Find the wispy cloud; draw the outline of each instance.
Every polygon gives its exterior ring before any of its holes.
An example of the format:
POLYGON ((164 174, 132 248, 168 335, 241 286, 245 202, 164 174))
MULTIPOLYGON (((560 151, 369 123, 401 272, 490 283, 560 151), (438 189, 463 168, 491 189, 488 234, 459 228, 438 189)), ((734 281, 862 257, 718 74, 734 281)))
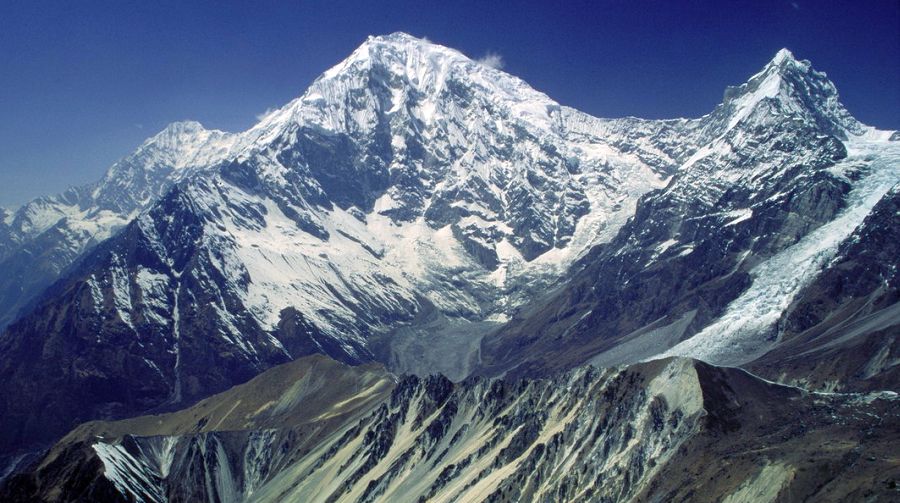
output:
POLYGON ((791 5, 793 9, 798 10, 800 10, 800 5, 796 2, 793 1, 789 3, 791 5))
POLYGON ((266 110, 256 115, 255 117, 257 121, 260 121, 275 110, 274 108, 267 108, 266 110))
POLYGON ((502 69, 504 66, 504 62, 502 57, 500 54, 493 52, 489 52, 477 60, 477 62, 485 66, 496 69, 502 69))

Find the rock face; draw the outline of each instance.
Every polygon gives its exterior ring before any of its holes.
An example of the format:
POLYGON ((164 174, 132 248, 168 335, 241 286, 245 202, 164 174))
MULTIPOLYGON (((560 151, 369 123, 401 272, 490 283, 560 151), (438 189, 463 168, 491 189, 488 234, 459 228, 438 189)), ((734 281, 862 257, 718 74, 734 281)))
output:
POLYGON ((474 379, 455 384, 442 377, 404 377, 395 382, 376 367, 351 368, 313 356, 278 367, 241 386, 179 412, 109 423, 89 423, 68 434, 31 472, 13 477, 0 491, 3 497, 63 502, 102 497, 106 501, 641 501, 679 500, 726 501, 792 499, 837 500, 888 497, 897 475, 890 446, 898 441, 896 430, 877 426, 897 423, 896 395, 818 395, 762 381, 738 369, 722 369, 687 359, 668 359, 618 370, 579 369, 548 379, 510 381, 474 379))
MULTIPOLYGON (((900 181, 900 144, 893 135, 858 124, 840 104, 834 86, 806 62, 784 50, 744 85, 727 89, 724 102, 708 115, 694 120, 604 120, 559 105, 516 78, 466 58, 461 53, 401 34, 370 38, 347 59, 318 78, 303 95, 237 135, 205 130, 196 123, 175 123, 114 166, 99 183, 2 214, 0 259, 10 274, 0 281, 0 324, 12 321, 0 337, 0 454, 44 446, 85 421, 176 410, 242 383, 274 366, 317 352, 350 364, 381 361, 397 372, 445 373, 455 382, 473 374, 508 378, 554 376, 589 362, 606 368, 666 356, 691 356, 716 364, 747 365, 767 376, 830 389, 869 390, 896 387, 896 236, 892 204, 900 181), (856 358, 841 354, 845 348, 862 348, 856 358)), ((395 468, 382 463, 398 433, 418 432, 404 442, 450 442, 439 424, 434 432, 405 417, 403 396, 373 412, 365 426, 346 442, 365 442, 365 453, 352 456, 371 464, 347 472, 327 459, 330 473, 341 473, 328 493, 371 499, 407 491, 443 497, 473 492, 499 499, 635 497, 647 488, 632 479, 585 430, 565 441, 586 444, 585 459, 602 459, 610 484, 598 489, 576 472, 542 474, 540 488, 502 480, 528 464, 531 455, 568 463, 559 452, 534 454, 538 437, 549 442, 550 418, 521 411, 502 433, 485 423, 473 445, 495 435, 505 438, 468 461, 480 470, 504 465, 503 477, 469 473, 461 485, 425 443, 395 468), (401 476, 399 470, 429 467, 420 480, 430 480, 428 488, 401 476)), ((628 417, 641 425, 648 442, 643 461, 652 451, 669 455, 683 423, 647 430, 648 395, 627 398, 628 417)), ((183 472, 170 479, 197 482, 198 460, 249 447, 244 436, 194 438, 183 472)), ((480 380, 460 388, 443 379, 408 381, 414 396, 423 386, 437 411, 459 388, 484 398, 494 384, 480 380)), ((163 493, 224 500, 225 486, 201 495, 166 486, 158 459, 139 478, 149 500, 163 493)), ((160 450, 137 439, 102 456, 160 450)), ((592 374, 584 391, 606 392, 611 372, 592 374)), ((121 485, 87 481, 99 498, 123 491, 121 485)), ((599 401, 585 406, 585 425, 608 412, 599 401)), ((635 449, 625 429, 602 441, 635 449)), ((242 495, 257 485, 241 478, 231 489, 242 495)), ((96 466, 91 449, 67 454, 96 466)), ((469 411, 480 420, 498 411, 469 411)))
POLYGON ((395 382, 391 375, 375 365, 350 367, 324 357, 315 355, 271 369, 249 382, 203 401, 188 409, 175 413, 129 419, 119 423, 90 422, 73 431, 51 451, 38 470, 55 481, 49 484, 21 476, 10 481, 6 488, 5 500, 42 499, 46 501, 202 501, 233 501, 242 494, 248 494, 267 478, 285 468, 297 456, 314 447, 317 441, 356 419, 389 396, 395 382), (116 438, 121 440, 107 450, 93 448, 97 438, 116 438), (254 455, 267 457, 254 467, 242 465, 254 455), (239 472, 223 473, 233 465, 239 472), (163 488, 166 479, 173 482, 169 488, 163 488), (185 483, 176 488, 174 480, 180 480, 185 483), (122 480, 114 480, 114 474, 121 474, 122 480), (134 472, 138 466, 147 473, 134 472), (233 449, 248 449, 244 454, 233 449))

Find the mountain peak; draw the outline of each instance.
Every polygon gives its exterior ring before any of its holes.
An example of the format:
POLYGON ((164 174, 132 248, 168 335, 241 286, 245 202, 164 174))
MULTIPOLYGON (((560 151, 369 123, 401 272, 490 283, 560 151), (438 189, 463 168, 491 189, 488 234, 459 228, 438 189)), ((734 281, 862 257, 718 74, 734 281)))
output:
POLYGON ((170 123, 162 130, 160 134, 176 134, 185 132, 190 133, 198 132, 206 130, 202 124, 193 120, 186 120, 182 121, 178 121, 170 123))
POLYGON ((456 50, 433 43, 425 38, 418 38, 403 32, 395 32, 387 35, 370 36, 355 50, 346 59, 323 74, 322 78, 330 78, 341 74, 358 64, 369 67, 374 63, 383 66, 389 66, 393 63, 399 63, 403 66, 426 64, 449 60, 464 62, 471 60, 456 50))
POLYGON ((404 44, 413 43, 426 45, 434 45, 426 38, 420 38, 401 31, 397 31, 392 33, 383 35, 372 35, 367 38, 367 42, 390 43, 406 43, 404 44))
POLYGON ((191 166, 204 166, 212 164, 215 160, 225 155, 236 139, 236 135, 213 129, 207 129, 198 122, 189 120, 170 123, 161 131, 145 140, 136 151, 116 162, 107 172, 96 195, 101 198, 105 186, 132 186, 134 176, 142 180, 149 172, 155 172, 162 168, 162 173, 191 166))
POLYGON ((399 31, 384 35, 370 35, 360 46, 357 50, 379 47, 390 46, 398 49, 424 51, 434 51, 463 56, 459 51, 433 42, 426 37, 417 37, 404 32, 399 31))
POLYGON ((403 32, 395 32, 387 35, 370 36, 344 60, 326 71, 314 81, 303 95, 284 106, 267 114, 246 135, 252 144, 262 144, 272 141, 296 124, 313 125, 329 130, 360 131, 373 127, 381 114, 403 114, 412 111, 415 120, 429 126, 440 119, 440 109, 454 98, 464 102, 474 96, 508 107, 512 115, 524 117, 544 128, 550 127, 549 110, 558 108, 558 104, 542 93, 535 90, 519 78, 478 62, 458 51, 403 32))
POLYGON ((781 108, 785 111, 802 115, 813 121, 826 132, 844 136, 848 133, 861 134, 862 126, 852 117, 840 103, 837 90, 825 73, 816 71, 808 60, 798 60, 790 50, 782 48, 764 67, 744 84, 726 89, 723 105, 730 110, 729 128, 751 115, 752 111, 761 103, 772 100, 778 101, 781 108))
POLYGON ((751 77, 751 81, 758 78, 764 78, 770 76, 776 76, 783 79, 788 78, 792 76, 800 79, 810 79, 824 81, 833 87, 825 74, 814 70, 811 63, 807 60, 798 60, 791 51, 786 48, 781 48, 759 73, 751 77))
POLYGON ((776 54, 769 64, 772 65, 780 65, 786 63, 796 63, 797 61, 793 54, 790 50, 786 48, 781 48, 776 54))
POLYGON ((803 60, 798 60, 790 50, 782 48, 775 55, 759 72, 755 74, 744 84, 738 87, 745 91, 754 92, 765 87, 764 92, 775 92, 781 87, 784 80, 792 75, 801 78, 813 78, 824 79, 826 75, 813 71, 809 61, 803 60))
POLYGON ((200 135, 212 132, 204 128, 202 124, 196 121, 190 120, 171 122, 156 134, 146 140, 141 147, 147 147, 152 145, 165 146, 174 146, 190 138, 194 138, 200 135))

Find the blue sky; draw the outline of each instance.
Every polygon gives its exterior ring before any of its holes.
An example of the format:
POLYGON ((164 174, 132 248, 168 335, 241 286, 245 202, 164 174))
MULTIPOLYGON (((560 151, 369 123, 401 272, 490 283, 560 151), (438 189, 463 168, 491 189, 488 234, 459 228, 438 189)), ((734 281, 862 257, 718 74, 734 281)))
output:
POLYGON ((562 103, 601 117, 632 115, 650 118, 695 117, 707 113, 720 101, 726 85, 739 84, 762 67, 782 46, 809 60, 835 82, 848 109, 863 122, 891 130, 900 126, 900 1, 874 1, 626 1, 561 2, 409 1, 398 2, 300 1, 83 1, 5 0, 0 3, 0 205, 15 205, 37 195, 59 192, 67 186, 96 180, 112 162, 173 120, 195 119, 207 127, 235 131, 249 127, 260 113, 300 95, 316 76, 345 57, 369 35, 405 31, 457 49, 473 57, 496 54, 506 69, 562 103))

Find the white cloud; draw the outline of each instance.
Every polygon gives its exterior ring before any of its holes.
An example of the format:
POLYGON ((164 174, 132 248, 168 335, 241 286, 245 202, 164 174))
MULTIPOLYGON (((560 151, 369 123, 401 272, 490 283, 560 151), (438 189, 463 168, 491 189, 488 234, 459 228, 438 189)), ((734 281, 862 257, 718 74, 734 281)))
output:
POLYGON ((482 57, 478 59, 477 62, 485 66, 496 69, 502 69, 504 66, 504 62, 502 57, 500 54, 493 52, 489 52, 482 57))
POLYGON ((257 121, 260 121, 275 110, 274 108, 267 108, 264 112, 257 114, 255 117, 257 121))

